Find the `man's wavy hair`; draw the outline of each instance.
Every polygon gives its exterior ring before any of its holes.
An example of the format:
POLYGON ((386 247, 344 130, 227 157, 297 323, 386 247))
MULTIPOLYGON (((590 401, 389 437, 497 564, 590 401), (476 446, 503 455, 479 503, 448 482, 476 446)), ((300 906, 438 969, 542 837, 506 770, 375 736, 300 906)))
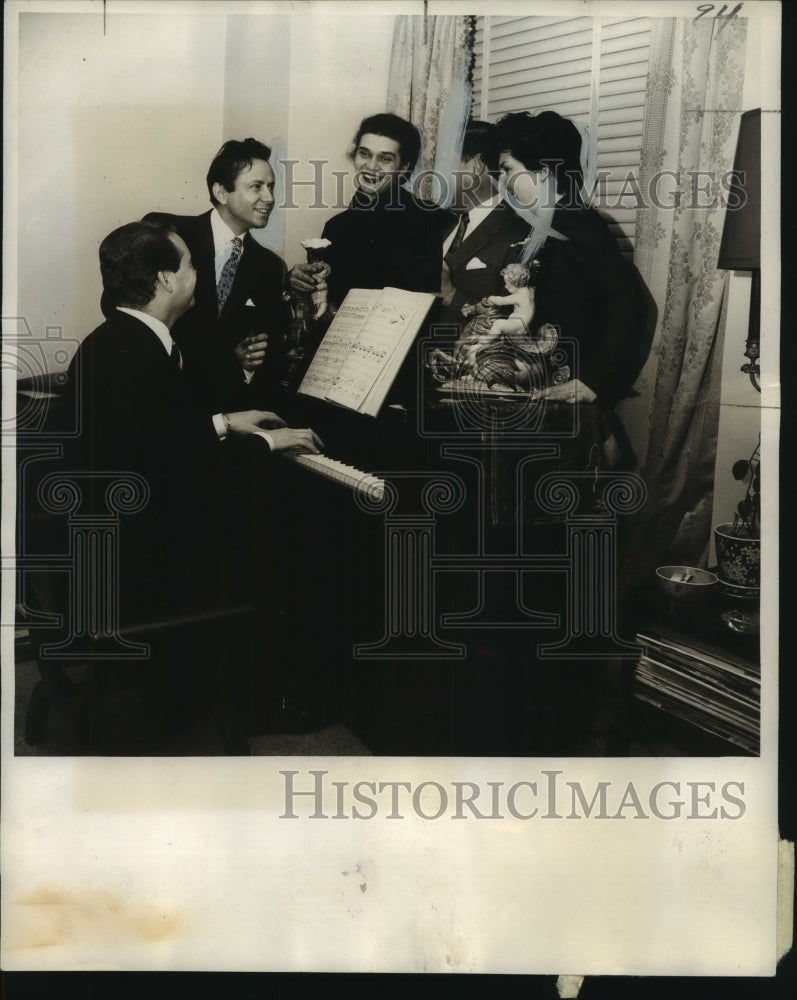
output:
POLYGON ((461 160, 468 160, 480 153, 490 175, 497 176, 499 169, 499 157, 501 149, 499 143, 498 131, 495 125, 477 120, 469 120, 466 127, 461 155, 461 160))
POLYGON ((219 182, 230 193, 234 188, 237 177, 243 170, 250 169, 254 160, 269 160, 271 156, 271 148, 253 138, 247 138, 242 140, 229 140, 223 144, 212 161, 206 177, 206 181, 211 203, 216 207, 219 203, 213 193, 213 186, 219 182))
POLYGON ((138 221, 121 226, 104 238, 98 250, 103 287, 103 311, 116 306, 139 309, 149 303, 154 297, 158 273, 162 271, 178 272, 182 258, 179 249, 170 237, 176 234, 174 227, 164 222, 152 221, 138 221))

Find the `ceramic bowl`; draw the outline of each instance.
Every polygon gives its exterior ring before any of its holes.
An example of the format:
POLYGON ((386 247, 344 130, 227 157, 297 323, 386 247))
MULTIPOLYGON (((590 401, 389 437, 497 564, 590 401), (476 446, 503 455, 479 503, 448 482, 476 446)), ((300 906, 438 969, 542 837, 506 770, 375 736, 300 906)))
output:
POLYGON ((662 592, 673 601, 692 601, 702 598, 717 581, 717 576, 713 573, 703 569, 680 565, 671 565, 657 568, 656 572, 662 592))

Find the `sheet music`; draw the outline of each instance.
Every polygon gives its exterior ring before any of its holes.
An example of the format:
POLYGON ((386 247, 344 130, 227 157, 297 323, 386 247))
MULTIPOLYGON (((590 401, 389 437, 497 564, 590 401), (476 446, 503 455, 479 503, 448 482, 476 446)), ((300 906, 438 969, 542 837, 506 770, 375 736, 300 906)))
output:
POLYGON ((376 413, 390 385, 383 376, 388 370, 394 376, 406 353, 397 349, 415 337, 419 323, 419 313, 423 305, 422 319, 433 300, 433 295, 406 291, 395 288, 386 288, 378 294, 379 298, 350 351, 345 363, 345 371, 339 375, 327 397, 331 401, 355 409, 376 413), (388 364, 395 358, 398 362, 393 365, 388 364), (367 398, 370 405, 363 406, 367 398))
POLYGON ((329 393, 333 387, 367 321, 380 294, 379 289, 351 289, 338 311, 332 324, 320 344, 299 388, 299 393, 323 399, 329 398, 329 393))
MULTIPOLYGON (((431 294, 420 298, 416 295, 414 311, 408 320, 402 336, 391 355, 387 357, 378 374, 371 389, 367 394, 360 407, 363 411, 376 413, 384 400, 402 364, 422 322, 435 297, 431 294)), ((399 309, 407 311, 406 294, 396 289, 386 288, 384 301, 388 309, 393 309, 395 297, 393 293, 399 292, 402 297, 400 305, 395 303, 399 309)))

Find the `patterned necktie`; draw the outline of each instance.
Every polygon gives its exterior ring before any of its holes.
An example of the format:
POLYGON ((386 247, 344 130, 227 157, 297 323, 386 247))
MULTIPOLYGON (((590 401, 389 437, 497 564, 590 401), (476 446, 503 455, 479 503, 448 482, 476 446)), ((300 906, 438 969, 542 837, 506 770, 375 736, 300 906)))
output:
POLYGON ((241 238, 237 236, 232 239, 232 251, 225 263, 222 269, 217 286, 218 312, 220 313, 230 293, 234 280, 239 260, 242 254, 243 246, 243 242, 241 238))
POLYGON ((460 217, 454 238, 446 254, 446 259, 453 255, 459 248, 462 244, 469 221, 469 212, 462 212, 460 217))

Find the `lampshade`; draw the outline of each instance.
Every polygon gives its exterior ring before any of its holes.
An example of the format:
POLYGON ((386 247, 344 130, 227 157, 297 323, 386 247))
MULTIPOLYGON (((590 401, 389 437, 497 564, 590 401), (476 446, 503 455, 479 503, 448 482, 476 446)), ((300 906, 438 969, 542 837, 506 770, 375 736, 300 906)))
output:
POLYGON ((728 195, 729 204, 726 214, 718 262, 718 268, 733 270, 756 270, 760 268, 760 215, 761 109, 756 109, 742 113, 733 172, 733 176, 728 195), (733 208, 734 203, 742 207, 733 208))

